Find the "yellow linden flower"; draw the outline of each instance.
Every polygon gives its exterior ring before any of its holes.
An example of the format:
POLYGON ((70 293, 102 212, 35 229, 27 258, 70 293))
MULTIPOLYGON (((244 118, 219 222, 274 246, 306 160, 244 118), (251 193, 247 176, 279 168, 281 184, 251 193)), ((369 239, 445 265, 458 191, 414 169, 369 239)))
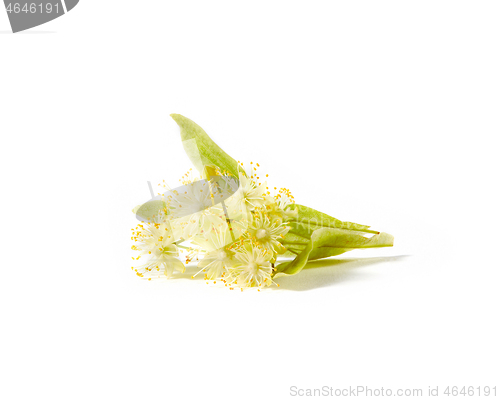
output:
POLYGON ((206 271, 206 278, 209 280, 214 280, 220 277, 223 273, 236 265, 237 263, 231 251, 225 248, 223 248, 209 253, 200 261, 198 265, 201 269, 195 276, 202 271, 206 271))
POLYGON ((298 214, 298 210, 286 210, 287 206, 292 204, 295 202, 293 197, 289 190, 285 188, 281 188, 276 196, 271 197, 270 195, 266 198, 270 200, 266 204, 266 211, 271 219, 280 218, 284 221, 295 218, 298 214))
POLYGON ((155 224, 150 224, 139 225, 142 229, 137 231, 135 249, 141 251, 141 255, 150 257, 146 264, 135 270, 140 277, 145 273, 152 272, 161 272, 168 277, 172 277, 174 270, 185 272, 185 265, 177 258, 179 254, 177 246, 173 243, 174 237, 167 224, 155 224))
POLYGON ((270 220, 269 216, 265 213, 259 211, 255 213, 253 221, 248 227, 248 235, 250 239, 256 242, 258 246, 262 246, 266 250, 270 252, 283 253, 285 249, 279 240, 283 238, 290 229, 290 227, 284 224, 281 219, 276 219, 270 220))
POLYGON ((235 251, 235 257, 240 263, 229 268, 227 276, 225 280, 230 285, 235 285, 241 287, 259 287, 268 286, 273 282, 271 277, 273 270, 272 265, 270 261, 272 257, 272 253, 266 251, 262 248, 246 244, 235 251))
POLYGON ((248 210, 253 210, 256 208, 262 208, 265 204, 265 189, 263 185, 258 185, 252 180, 246 177, 240 173, 239 176, 240 183, 240 187, 242 191, 242 205, 246 206, 248 210))
POLYGON ((198 237, 193 239, 193 243, 198 245, 208 252, 198 264, 200 271, 196 274, 193 277, 204 271, 206 272, 206 278, 210 280, 214 280, 220 276, 229 269, 237 264, 237 260, 235 259, 232 251, 228 249, 228 246, 231 242, 231 235, 227 226, 217 230, 214 229, 203 237, 198 237))

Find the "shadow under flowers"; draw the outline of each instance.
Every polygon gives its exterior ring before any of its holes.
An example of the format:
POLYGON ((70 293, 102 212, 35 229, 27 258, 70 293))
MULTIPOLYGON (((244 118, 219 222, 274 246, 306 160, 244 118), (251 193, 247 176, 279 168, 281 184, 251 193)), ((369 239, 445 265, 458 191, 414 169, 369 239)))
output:
POLYGON ((367 258, 326 259, 309 262, 300 273, 290 276, 280 276, 276 278, 276 282, 279 283, 281 289, 299 291, 304 291, 333 285, 340 282, 355 278, 355 270, 359 268, 371 266, 375 264, 401 261, 409 256, 403 255, 401 256, 375 257, 367 258))

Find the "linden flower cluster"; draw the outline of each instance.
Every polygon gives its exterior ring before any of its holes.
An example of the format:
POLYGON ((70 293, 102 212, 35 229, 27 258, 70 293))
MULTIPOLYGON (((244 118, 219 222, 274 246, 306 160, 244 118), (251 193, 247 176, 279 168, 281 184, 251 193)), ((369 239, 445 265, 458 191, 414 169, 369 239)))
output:
POLYGON ((151 199, 134 209, 137 219, 141 222, 132 230, 133 250, 139 253, 133 259, 141 264, 132 268, 139 277, 146 279, 184 273, 189 263, 199 270, 191 277, 204 276, 205 280, 234 289, 255 288, 259 289, 272 285, 277 276, 298 274, 309 261, 336 256, 355 249, 389 247, 393 246, 394 239, 392 235, 374 230, 370 226, 341 220, 304 205, 297 204, 287 188, 268 187, 266 177, 258 175, 259 164, 252 163, 247 167, 229 155, 212 140, 202 128, 193 121, 179 114, 170 114, 180 129, 180 136, 186 155, 202 177, 193 177, 192 169, 179 180, 181 186, 170 190, 163 180, 164 193, 154 194, 153 188, 148 181, 151 199), (292 260, 282 260, 288 256, 292 260))
MULTIPOLYGON (((259 289, 274 284, 273 277, 276 272, 275 265, 278 257, 287 251, 282 242, 290 228, 287 221, 294 216, 294 212, 284 209, 295 200, 288 189, 270 189, 257 173, 258 164, 250 163, 250 167, 245 170, 243 163, 238 162, 238 167, 242 169, 237 179, 226 171, 216 169, 217 179, 208 181, 201 178, 192 178, 192 169, 179 180, 185 186, 163 194, 161 198, 165 205, 150 221, 140 223, 132 231, 133 249, 140 254, 132 259, 139 260, 144 256, 148 260, 139 267, 132 267, 138 276, 147 279, 164 276, 171 277, 176 271, 184 274, 186 265, 196 260, 199 270, 192 278, 202 274, 207 282, 220 283, 231 289, 255 287, 259 289)), ((164 182, 158 186, 167 187, 164 182)))

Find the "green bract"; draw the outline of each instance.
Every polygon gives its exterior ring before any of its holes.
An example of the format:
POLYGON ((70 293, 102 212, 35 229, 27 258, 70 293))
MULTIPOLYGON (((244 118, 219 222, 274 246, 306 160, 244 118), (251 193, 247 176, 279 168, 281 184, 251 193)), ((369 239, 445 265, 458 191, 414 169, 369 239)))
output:
POLYGON ((194 122, 187 118, 179 114, 171 114, 171 116, 180 127, 182 141, 186 152, 191 161, 201 174, 205 173, 204 166, 215 166, 219 167, 221 171, 227 171, 238 178, 238 165, 236 161, 225 152, 207 135, 203 129, 194 122))

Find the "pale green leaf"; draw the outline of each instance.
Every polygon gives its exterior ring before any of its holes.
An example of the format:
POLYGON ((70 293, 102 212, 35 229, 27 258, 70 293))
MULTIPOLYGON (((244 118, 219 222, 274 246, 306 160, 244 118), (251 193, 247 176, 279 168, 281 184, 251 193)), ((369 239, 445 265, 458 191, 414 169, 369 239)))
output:
MULTIPOLYGON (((304 249, 293 261, 280 264, 277 267, 277 273, 292 275, 300 272, 309 260, 341 254, 348 251, 356 249, 382 247, 388 247, 393 246, 393 236, 386 233, 379 233, 369 238, 364 237, 358 232, 335 228, 321 228, 314 231, 311 235, 311 239, 304 249)), ((301 247, 293 245, 294 250, 301 247)))
POLYGON ((343 229, 363 232, 376 234, 380 232, 368 229, 369 226, 339 220, 324 213, 302 205, 294 204, 289 204, 286 209, 289 210, 297 210, 296 216, 292 218, 291 223, 292 228, 291 232, 309 238, 313 231, 321 227, 326 227, 343 229))
POLYGON ((291 245, 302 244, 307 245, 309 242, 310 236, 307 238, 294 233, 288 232, 285 236, 283 240, 281 242, 286 245, 287 244, 293 244, 291 245))

